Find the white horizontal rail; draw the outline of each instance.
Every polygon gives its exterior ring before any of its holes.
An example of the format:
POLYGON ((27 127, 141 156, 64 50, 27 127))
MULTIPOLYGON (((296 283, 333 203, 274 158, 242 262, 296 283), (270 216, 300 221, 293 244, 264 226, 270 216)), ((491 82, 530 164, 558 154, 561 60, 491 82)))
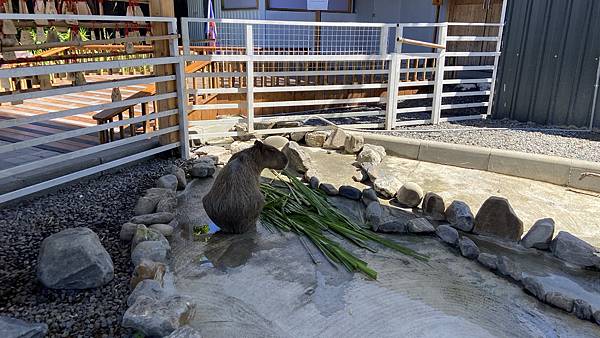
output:
POLYGON ((481 66, 446 66, 444 67, 444 71, 484 71, 489 70, 493 71, 494 67, 493 65, 483 65, 481 66))
POLYGON ((441 93, 442 97, 458 97, 477 96, 485 96, 490 95, 491 91, 468 91, 466 92, 447 92, 441 93))
POLYGON ((69 64, 31 67, 24 67, 9 69, 0 69, 0 78, 23 77, 27 77, 48 74, 92 71, 104 69, 125 68, 157 65, 174 64, 179 62, 180 57, 162 57, 160 58, 153 58, 109 61, 93 62, 86 62, 69 64))
POLYGON ((474 57, 499 56, 502 54, 499 52, 447 52, 445 57, 474 57))
POLYGON ((465 84, 484 83, 491 83, 493 79, 489 78, 482 78, 480 79, 448 79, 443 81, 444 84, 465 84))
POLYGON ((261 102, 257 102, 254 104, 255 108, 281 107, 294 106, 301 106, 324 105, 344 104, 363 103, 381 103, 385 101, 385 100, 379 97, 370 97, 368 98, 362 98, 340 99, 307 100, 285 101, 261 102))
POLYGON ((107 123, 91 127, 82 128, 59 133, 48 135, 14 143, 10 143, 2 146, 0 146, 0 154, 45 144, 63 140, 79 136, 98 132, 100 131, 127 125, 153 119, 172 115, 178 112, 177 110, 170 110, 156 114, 152 114, 144 116, 140 116, 129 119, 107 123))
POLYGON ((498 37, 480 36, 449 36, 445 39, 448 41, 461 42, 485 41, 496 42, 498 41, 498 37))
POLYGON ((443 122, 463 121, 468 120, 476 120, 485 119, 487 116, 487 114, 479 114, 475 115, 460 116, 441 118, 440 121, 443 122))
POLYGON ((417 107, 405 108, 401 108, 397 109, 397 113, 399 114, 403 114, 414 113, 423 112, 432 111, 432 107, 430 106, 428 107, 417 107))
POLYGON ((255 87, 254 90, 255 93, 264 92, 287 92, 310 91, 325 91, 338 90, 361 89, 368 89, 387 88, 387 84, 357 84, 355 85, 326 85, 304 86, 296 86, 274 87, 255 87))
POLYGON ((23 118, 17 118, 8 120, 0 121, 0 128, 7 128, 42 121, 65 117, 96 111, 115 108, 120 108, 153 101, 159 101, 177 97, 177 93, 175 92, 132 99, 96 105, 92 105, 84 107, 38 115, 35 115, 23 118))
POLYGON ((271 72, 254 72, 255 77, 284 76, 294 77, 295 76, 324 76, 347 75, 366 75, 387 74, 390 72, 384 68, 380 70, 350 70, 328 71, 293 71, 271 72))
POLYGON ((410 87, 425 86, 434 85, 435 83, 435 81, 405 81, 399 83, 399 88, 410 87))
POLYGON ((246 88, 203 88, 199 89, 189 89, 187 94, 194 95, 217 94, 229 94, 242 93, 246 93, 246 88))
MULTIPOLYGON (((384 61, 392 59, 390 55, 385 56, 364 54, 360 55, 331 54, 303 55, 220 55, 217 54, 213 55, 188 55, 184 56, 187 61, 204 61, 217 62, 221 61, 232 62, 306 62, 319 62, 356 61, 384 61)), ((404 58, 408 59, 421 58, 427 58, 431 56, 406 55, 404 58)))
POLYGON ((197 23, 205 23, 210 22, 230 24, 251 25, 274 25, 297 26, 322 26, 345 27, 369 27, 380 28, 388 26, 390 24, 378 23, 369 23, 347 22, 322 22, 300 21, 263 20, 218 19, 198 18, 185 17, 187 18, 182 18, 182 24, 197 23))
POLYGON ((69 174, 37 184, 21 189, 2 195, 0 195, 0 204, 34 193, 75 180, 110 169, 163 152, 172 149, 179 147, 179 142, 166 145, 132 155, 116 160, 102 164, 86 169, 69 174))
MULTIPOLYGON (((431 119, 423 120, 425 119, 420 119, 418 120, 413 120, 403 121, 399 120, 395 122, 396 127, 402 127, 418 125, 430 124, 431 123, 431 119)), ((441 117, 440 120, 441 121, 442 121, 441 117)))
POLYGON ((246 77, 246 73, 244 72, 196 72, 194 73, 186 73, 186 77, 191 78, 213 78, 226 77, 224 78, 233 77, 246 77))
POLYGON ((474 103, 456 104, 452 104, 442 105, 441 108, 442 110, 455 109, 475 108, 478 107, 487 107, 489 104, 489 102, 477 102, 479 103, 474 103))
POLYGON ((244 101, 239 103, 215 104, 193 105, 192 105, 188 108, 193 111, 213 110, 226 109, 240 109, 245 106, 244 105, 244 101))
POLYGON ((403 101, 421 99, 426 99, 433 98, 434 96, 434 94, 415 94, 411 95, 399 95, 398 97, 398 101, 403 101))
MULTIPOLYGON (((308 132, 318 130, 326 130, 331 129, 331 126, 309 126, 305 127, 283 128, 256 130, 251 134, 256 135, 262 135, 283 134, 293 132, 308 132)), ((195 134, 191 134, 189 137, 190 140, 198 139, 202 139, 210 137, 223 137, 240 136, 245 135, 245 133, 237 132, 209 132, 211 133, 195 134)), ((354 124, 342 125, 346 128, 357 129, 376 129, 384 127, 384 123, 366 123, 364 124, 354 124)))
POLYGON ((497 27, 501 27, 505 25, 502 23, 490 23, 480 22, 476 23, 462 22, 446 22, 445 24, 448 26, 478 26, 497 27))
POLYGON ((0 20, 38 20, 61 21, 69 20, 70 21, 92 21, 97 22, 101 21, 124 22, 169 22, 176 23, 178 19, 171 17, 155 17, 133 16, 110 16, 102 15, 104 16, 90 15, 75 15, 53 14, 14 14, 11 13, 7 14, 0 14, 0 20))
MULTIPOLYGON (((303 121, 311 117, 315 117, 316 116, 328 119, 331 118, 345 118, 356 117, 379 116, 385 115, 385 111, 378 110, 374 111, 368 111, 333 113, 304 114, 296 115, 287 115, 267 116, 255 117, 255 122, 264 122, 299 121, 303 121)), ((229 118, 213 120, 195 121, 190 121, 190 126, 203 126, 227 124, 236 124, 245 121, 245 119, 241 117, 237 118, 229 118)))
POLYGON ((140 141, 147 140, 154 137, 174 132, 179 131, 179 126, 172 127, 161 129, 150 133, 142 134, 127 138, 108 143, 106 143, 75 151, 50 157, 36 161, 23 164, 0 171, 0 179, 16 175, 21 173, 38 169, 55 164, 93 154, 140 141))
POLYGON ((175 81, 176 78, 173 74, 168 76, 149 76, 119 80, 114 80, 91 83, 79 86, 68 86, 52 89, 17 93, 8 95, 0 95, 0 103, 10 102, 33 99, 62 95, 72 94, 90 91, 109 89, 119 87, 123 87, 170 81, 175 81))

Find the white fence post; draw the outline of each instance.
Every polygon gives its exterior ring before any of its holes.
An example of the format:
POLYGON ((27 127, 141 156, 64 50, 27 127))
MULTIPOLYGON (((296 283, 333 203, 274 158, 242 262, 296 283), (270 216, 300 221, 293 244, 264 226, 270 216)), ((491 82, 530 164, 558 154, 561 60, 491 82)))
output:
MULTIPOLYGON (((171 52, 171 56, 179 57, 179 62, 175 66, 178 107, 178 120, 179 128, 180 150, 180 155, 182 159, 187 160, 190 158, 190 150, 188 126, 188 102, 187 87, 185 77, 185 58, 180 56, 179 55, 179 47, 177 38, 170 41, 171 52)), ((171 21, 168 26, 169 34, 177 34, 177 21, 171 21)), ((187 29, 181 31, 187 35, 187 29)))
POLYGON ((394 52, 389 63, 388 84, 387 91, 386 114, 385 126, 386 130, 392 130, 396 127, 397 113, 398 100, 399 74, 399 69, 400 55, 394 52))
POLYGON ((396 28, 395 40, 394 47, 394 52, 397 53, 402 53, 402 44, 403 30, 403 26, 401 26, 398 24, 396 28))
POLYGON ((249 60, 246 63, 246 73, 247 91, 246 95, 247 101, 247 118, 248 132, 250 133, 254 132, 254 63, 251 57, 254 55, 253 28, 251 24, 247 24, 245 32, 246 38, 246 55, 249 56, 249 60))
MULTIPOLYGON (((439 54, 436 61, 435 82, 434 87, 434 95, 432 107, 431 124, 439 124, 441 116, 442 97, 443 89, 444 75, 445 59, 446 49, 440 49, 439 54)), ((446 39, 448 31, 448 27, 447 24, 439 27, 439 33, 438 44, 446 46, 446 39)))
POLYGON ((388 47, 389 27, 385 26, 381 28, 380 39, 380 43, 379 48, 380 52, 380 56, 384 57, 387 56, 388 52, 388 47))
MULTIPOLYGON (((492 82, 490 88, 490 92, 487 111, 486 115, 489 116, 492 114, 493 104, 495 94, 497 74, 499 63, 500 54, 499 55, 494 56, 494 65, 492 77, 492 82)), ((500 22, 501 26, 499 25, 495 52, 499 53, 501 52, 503 33, 505 22, 506 13, 508 0, 503 0, 503 2, 501 14, 501 18, 500 22)))

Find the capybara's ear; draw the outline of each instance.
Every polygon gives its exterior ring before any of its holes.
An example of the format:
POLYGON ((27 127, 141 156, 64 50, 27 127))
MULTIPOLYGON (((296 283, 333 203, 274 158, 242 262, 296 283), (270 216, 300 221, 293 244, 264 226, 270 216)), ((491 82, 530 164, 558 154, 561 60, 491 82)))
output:
POLYGON ((254 146, 261 147, 263 146, 263 143, 261 141, 257 140, 256 140, 254 144, 254 146))

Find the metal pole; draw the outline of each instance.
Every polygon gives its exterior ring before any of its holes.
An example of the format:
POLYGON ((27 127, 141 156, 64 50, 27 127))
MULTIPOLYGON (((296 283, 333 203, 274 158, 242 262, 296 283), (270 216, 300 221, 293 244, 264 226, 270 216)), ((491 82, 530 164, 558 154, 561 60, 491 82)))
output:
MULTIPOLYGON (((179 138, 180 142, 180 155, 182 159, 186 160, 190 159, 190 149, 188 127, 188 98, 187 87, 185 77, 185 57, 180 56, 179 61, 175 66, 178 109, 179 138)), ((171 40, 171 56, 179 57, 179 51, 178 40, 176 39, 171 40)), ((177 21, 169 22, 169 34, 177 34, 177 21)), ((187 36, 187 30, 184 31, 187 36)))
MULTIPOLYGON (((439 54, 438 54, 435 74, 434 95, 432 106, 431 123, 434 124, 439 124, 441 116, 442 99, 445 70, 444 71, 446 56, 446 49, 439 49, 439 54)), ((447 23, 446 25, 439 27, 438 44, 446 46, 446 42, 448 30, 447 23)))
POLYGON ((598 65, 596 77, 596 80, 593 98, 591 112, 591 116, 590 120, 589 129, 591 131, 593 130, 595 117, 595 113, 600 85, 600 56, 596 59, 598 59, 598 65))
MULTIPOLYGON (((497 73, 500 55, 496 55, 494 58, 494 67, 492 77, 492 82, 490 88, 490 92, 488 109, 486 115, 489 116, 492 114, 493 104, 495 93, 497 73)), ((496 47, 496 52, 500 53, 501 51, 503 35, 504 26, 506 23, 506 13, 508 0, 503 0, 500 24, 497 38, 496 47)))
POLYGON ((250 57, 246 64, 246 75, 247 91, 246 95, 247 101, 247 123, 248 133, 254 133, 254 64, 252 58, 251 58, 254 54, 253 32, 253 28, 251 24, 246 24, 246 54, 250 57))

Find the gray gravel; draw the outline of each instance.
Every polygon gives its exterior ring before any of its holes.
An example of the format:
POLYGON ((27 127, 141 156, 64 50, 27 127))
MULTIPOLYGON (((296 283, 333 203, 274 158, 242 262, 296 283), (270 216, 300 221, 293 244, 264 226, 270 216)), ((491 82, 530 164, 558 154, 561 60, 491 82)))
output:
POLYGON ((477 121, 465 121, 450 123, 442 123, 436 126, 428 125, 401 128, 390 132, 377 132, 383 134, 450 143, 469 145, 547 155, 598 162, 600 162, 600 133, 574 129, 562 131, 551 130, 559 127, 542 126, 531 123, 525 123, 509 120, 481 120, 477 121), (446 129, 469 129, 471 128, 481 128, 477 130, 450 131, 446 129), (435 132, 414 132, 414 130, 425 130, 435 129, 435 132), (492 130, 488 128, 511 128, 508 130, 492 130), (520 130, 523 128, 531 128, 537 130, 520 130))
POLYGON ((179 160, 153 159, 104 176, 70 186, 48 195, 0 209, 0 314, 32 322, 43 322, 49 325, 49 337, 124 337, 132 334, 119 326, 126 307, 126 299, 130 292, 128 285, 132 269, 129 257, 129 245, 119 241, 120 226, 130 218, 137 199, 146 189, 154 186, 157 178, 166 173, 168 166, 179 160), (36 280, 35 269, 40 243, 46 237, 65 228, 85 226, 95 231, 114 261, 115 277, 109 284, 97 289, 74 291, 46 289, 36 280))

